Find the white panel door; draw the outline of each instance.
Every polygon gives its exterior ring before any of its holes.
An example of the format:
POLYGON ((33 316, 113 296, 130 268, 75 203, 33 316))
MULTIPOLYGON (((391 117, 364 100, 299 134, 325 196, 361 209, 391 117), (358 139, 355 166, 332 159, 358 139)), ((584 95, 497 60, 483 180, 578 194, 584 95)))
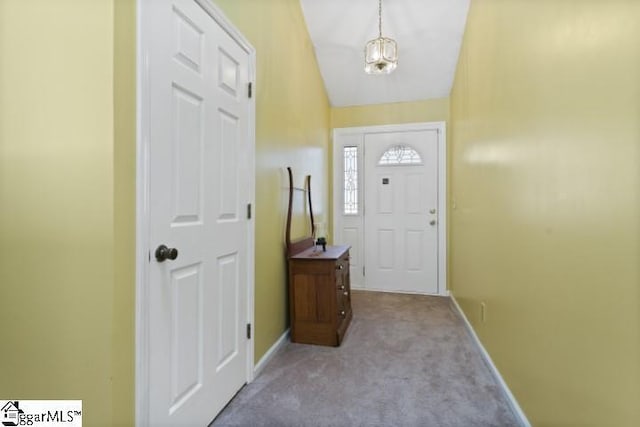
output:
POLYGON ((366 272, 365 281, 367 289, 395 292, 438 294, 438 131, 430 130, 365 134, 364 145, 364 170, 365 192, 364 239, 366 272))
POLYGON ((149 260, 149 425, 207 425, 246 382, 248 341, 246 337, 249 221, 246 216, 246 204, 250 200, 249 137, 248 121, 250 104, 247 94, 249 55, 193 0, 163 0, 149 3, 145 16, 149 88, 149 244, 151 249, 149 260), (177 249, 177 259, 157 260, 154 250, 162 244, 177 249))

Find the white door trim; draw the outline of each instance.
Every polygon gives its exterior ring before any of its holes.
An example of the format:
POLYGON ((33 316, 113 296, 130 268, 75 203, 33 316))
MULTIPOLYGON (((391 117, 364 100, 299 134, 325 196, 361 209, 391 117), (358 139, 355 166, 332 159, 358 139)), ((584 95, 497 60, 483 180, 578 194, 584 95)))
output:
MULTIPOLYGON (((396 132, 434 130, 438 131, 438 203, 437 220, 439 225, 438 230, 438 290, 437 294, 445 296, 449 294, 447 287, 447 164, 446 124, 443 120, 439 122, 426 122, 405 124, 372 126, 333 129, 333 241, 337 242, 339 238, 339 232, 342 228, 342 210, 343 202, 342 183, 343 179, 336 171, 341 169, 336 166, 342 163, 342 152, 343 146, 358 145, 358 154, 361 160, 365 134, 396 132), (351 137, 349 143, 342 143, 341 139, 345 137, 351 137)), ((364 176, 360 167, 358 174, 358 179, 362 184, 359 188, 359 203, 362 207, 364 200, 364 176)), ((360 212, 361 230, 363 230, 364 215, 360 212)))
MULTIPOLYGON (((150 245, 149 180, 149 138, 150 132, 149 109, 149 90, 148 47, 153 41, 145 31, 146 25, 145 21, 147 8, 157 7, 158 0, 137 0, 136 45, 137 50, 136 103, 136 249, 135 353, 135 426, 148 426, 149 400, 149 318, 148 293, 150 245)), ((250 43, 211 0, 193 0, 198 4, 210 15, 249 56, 249 80, 254 83, 253 93, 255 94, 256 51, 250 43)), ((247 322, 254 326, 255 238, 255 222, 253 218, 249 221, 247 256, 247 322)), ((246 161, 251 172, 248 202, 255 206, 255 95, 248 99, 250 104, 248 115, 248 157, 246 161)), ((254 336, 248 342, 246 367, 247 383, 254 379, 254 336)))

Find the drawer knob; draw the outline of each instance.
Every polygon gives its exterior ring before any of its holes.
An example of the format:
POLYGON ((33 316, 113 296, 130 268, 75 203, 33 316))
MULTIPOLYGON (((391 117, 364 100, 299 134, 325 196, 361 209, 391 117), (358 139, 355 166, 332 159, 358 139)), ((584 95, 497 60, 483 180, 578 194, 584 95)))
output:
POLYGON ((344 292, 343 293, 344 296, 348 296, 350 294, 346 291, 344 292))
POLYGON ((337 267, 336 265, 336 270, 341 270, 345 267, 342 265, 338 265, 337 267))
POLYGON ((342 285, 338 288, 341 290, 345 290, 345 286, 343 285, 342 285))
POLYGON ((346 313, 343 309, 339 314, 343 317, 345 317, 346 313))

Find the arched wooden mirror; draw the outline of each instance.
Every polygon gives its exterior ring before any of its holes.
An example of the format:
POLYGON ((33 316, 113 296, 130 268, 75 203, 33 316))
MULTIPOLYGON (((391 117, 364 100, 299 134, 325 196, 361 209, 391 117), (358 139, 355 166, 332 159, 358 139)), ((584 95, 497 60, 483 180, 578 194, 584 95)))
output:
POLYGON ((289 196, 287 216, 285 241, 286 245, 286 252, 288 257, 301 252, 315 245, 314 239, 316 230, 314 220, 312 204, 311 189, 311 176, 307 175, 305 179, 305 188, 299 188, 294 186, 293 173, 291 167, 287 167, 289 183, 289 196), (308 212, 308 222, 311 227, 305 227, 306 234, 296 238, 292 241, 291 237, 293 225, 294 204, 306 203, 306 206, 297 206, 298 210, 304 212, 308 212), (296 193, 304 195, 302 197, 296 197, 296 193))

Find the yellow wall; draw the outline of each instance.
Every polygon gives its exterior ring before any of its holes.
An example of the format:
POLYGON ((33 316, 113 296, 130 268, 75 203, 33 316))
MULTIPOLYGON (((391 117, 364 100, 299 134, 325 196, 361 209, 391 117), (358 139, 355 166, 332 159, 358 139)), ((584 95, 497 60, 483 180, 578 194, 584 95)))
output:
POLYGON ((328 205, 328 182, 329 104, 298 0, 277 0, 263 1, 241 0, 215 0, 230 19, 250 41, 257 51, 256 112, 256 213, 255 354, 257 361, 272 346, 288 326, 286 277, 283 246, 286 209, 288 194, 285 167, 293 167, 295 185, 303 186, 304 175, 312 174, 313 210, 320 222, 326 222, 328 205))
POLYGON ((380 125, 438 121, 447 121, 449 116, 449 98, 440 98, 420 101, 345 107, 335 107, 331 108, 331 128, 337 128, 380 125))
MULTIPOLYGON (((114 65, 114 40, 124 28, 116 29, 114 1, 87 1, 5 0, 0 3, 0 183, 0 279, 3 303, 0 318, 3 332, 0 365, 4 367, 0 384, 0 397, 20 399, 82 399, 85 425, 111 425, 117 420, 132 420, 133 406, 117 407, 124 415, 114 415, 112 404, 123 401, 132 406, 133 386, 132 368, 133 364, 133 267, 117 250, 133 255, 133 241, 129 238, 118 240, 113 228, 128 232, 132 223, 134 182, 131 175, 132 167, 114 147, 115 140, 130 154, 134 152, 133 109, 127 110, 125 119, 114 117, 115 105, 133 107, 134 93, 124 94, 114 100, 114 90, 127 79, 133 80, 133 22, 129 19, 128 54, 114 65), (120 203, 114 211, 114 200, 120 203)), ((126 6, 133 12, 133 0, 126 6)))
POLYGON ((575 1, 473 0, 451 100, 451 134, 452 147, 451 196, 451 278, 454 294, 534 426, 640 426, 640 94, 640 2, 635 0, 575 1), (487 302, 486 322, 480 322, 480 301, 487 302))
POLYGON ((135 262, 136 232, 135 228, 136 212, 136 82, 136 0, 114 0, 114 149, 113 153, 114 159, 114 267, 112 357, 112 380, 113 384, 112 413, 112 424, 119 426, 133 425, 135 418, 135 262))

